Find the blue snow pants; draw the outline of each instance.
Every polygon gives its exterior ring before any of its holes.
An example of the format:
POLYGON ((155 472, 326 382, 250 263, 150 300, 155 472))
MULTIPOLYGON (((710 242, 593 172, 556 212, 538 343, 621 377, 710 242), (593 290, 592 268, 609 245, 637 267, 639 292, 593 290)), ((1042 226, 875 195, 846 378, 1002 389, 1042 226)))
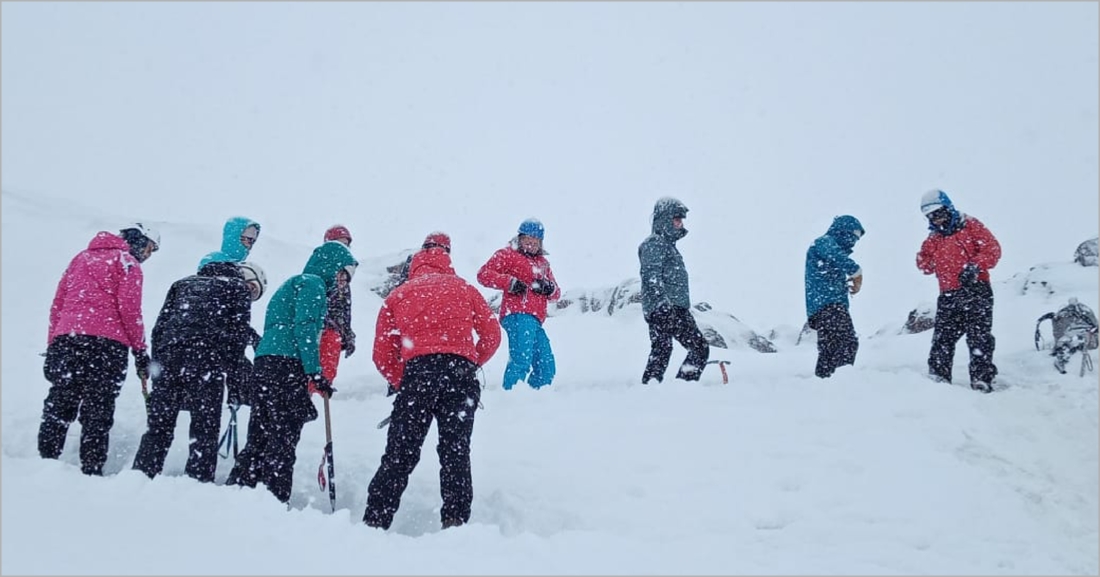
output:
POLYGON ((524 380, 533 388, 537 389, 551 384, 556 372, 555 361, 547 335, 536 317, 526 313, 516 313, 505 316, 500 323, 508 335, 509 359, 503 378, 503 389, 510 390, 519 380, 524 380))

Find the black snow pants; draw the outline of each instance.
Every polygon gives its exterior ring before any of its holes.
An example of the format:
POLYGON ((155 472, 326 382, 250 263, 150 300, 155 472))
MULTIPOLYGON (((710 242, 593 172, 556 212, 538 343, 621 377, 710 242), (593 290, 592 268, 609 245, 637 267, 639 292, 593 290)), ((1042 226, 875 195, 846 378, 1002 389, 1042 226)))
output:
POLYGON ((189 455, 185 469, 187 475, 201 482, 213 482, 215 477, 223 394, 227 373, 237 369, 237 360, 224 361, 214 350, 189 347, 166 351, 154 360, 161 365, 160 375, 153 377, 153 389, 150 395, 147 432, 143 435, 132 468, 144 472, 151 478, 162 472, 164 463, 172 443, 179 412, 184 409, 190 412, 189 455))
POLYGON ((848 309, 843 304, 836 303, 825 306, 808 319, 808 326, 817 332, 817 344, 818 356, 814 374, 820 378, 829 378, 839 366, 854 364, 859 345, 858 338, 848 309))
POLYGON ((261 482, 282 502, 288 502, 292 492, 294 466, 296 462, 296 449, 305 423, 316 419, 319 415, 308 394, 306 378, 301 361, 290 357, 267 355, 255 358, 250 386, 253 396, 248 426, 246 445, 238 455, 226 483, 254 487, 261 482))
POLYGON ((113 425, 116 401, 126 376, 128 364, 128 346, 109 338, 84 335, 63 335, 55 338, 48 347, 43 373, 51 386, 45 399, 38 439, 39 452, 42 458, 57 459, 62 453, 70 424, 78 418, 81 425, 80 446, 81 471, 90 475, 102 475, 102 469, 108 458, 109 432, 113 425))
POLYGON ((379 467, 369 485, 364 521, 367 525, 389 529, 411 474, 419 461, 423 443, 434 418, 438 429, 437 452, 440 460, 441 520, 444 527, 460 525, 469 521, 473 495, 470 450, 470 443, 481 390, 475 374, 477 367, 472 361, 456 354, 429 354, 408 360, 394 403, 387 438, 387 445, 379 467))
POLYGON ((674 306, 666 309, 658 309, 646 317, 651 345, 651 349, 641 382, 646 383, 652 379, 662 381, 671 357, 673 337, 689 352, 679 369, 676 378, 691 381, 698 381, 709 357, 709 345, 699 329, 694 318, 689 309, 674 306))
POLYGON ((970 353, 969 372, 971 384, 989 385, 997 374, 997 369, 993 362, 995 339, 991 332, 994 302, 992 288, 988 282, 980 282, 973 286, 942 293, 938 298, 933 337, 928 364, 931 377, 951 383, 954 354, 957 342, 965 334, 970 353))

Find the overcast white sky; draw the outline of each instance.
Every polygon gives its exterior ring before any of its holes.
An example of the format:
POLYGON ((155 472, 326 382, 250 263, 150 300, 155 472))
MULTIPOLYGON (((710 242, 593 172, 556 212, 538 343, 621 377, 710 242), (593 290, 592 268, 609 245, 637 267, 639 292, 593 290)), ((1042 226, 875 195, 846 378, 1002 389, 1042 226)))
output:
POLYGON ((1032 232, 1027 242, 1008 242, 995 281, 1072 251, 1079 242, 1098 234, 1098 8, 1096 3, 396 3, 3 3, 2 7, 2 186, 6 190, 96 201, 127 193, 128 202, 114 212, 152 220, 219 222, 241 213, 263 222, 264 234, 294 242, 314 242, 333 221, 352 227, 362 257, 413 247, 432 229, 455 230, 455 264, 467 277, 531 215, 543 219, 556 275, 565 287, 603 287, 637 274, 636 246, 647 235, 653 200, 671 194, 689 205, 689 236, 679 243, 692 277, 693 300, 707 300, 760 329, 804 321, 802 274, 805 248, 840 213, 857 215, 869 232, 853 255, 865 268, 864 298, 852 301, 856 325, 874 329, 936 293, 935 281, 918 273, 912 259, 927 231, 917 205, 923 191, 938 186, 1004 238, 1009 230, 1032 232), (301 210, 285 210, 287 197, 299 199, 301 210))

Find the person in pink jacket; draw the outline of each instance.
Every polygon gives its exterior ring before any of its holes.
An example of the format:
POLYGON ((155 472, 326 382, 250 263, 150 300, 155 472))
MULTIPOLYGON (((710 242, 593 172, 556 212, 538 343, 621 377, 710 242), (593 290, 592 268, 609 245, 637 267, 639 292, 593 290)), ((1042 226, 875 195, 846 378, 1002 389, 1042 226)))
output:
POLYGON ((58 284, 50 312, 47 350, 43 373, 51 386, 45 399, 38 439, 39 452, 42 458, 57 459, 62 452, 69 426, 78 416, 81 426, 80 457, 82 472, 100 476, 108 455, 109 433, 113 425, 115 404, 128 369, 128 352, 132 352, 139 377, 144 380, 149 377, 149 363, 141 308, 143 277, 141 263, 159 248, 160 235, 147 225, 137 222, 115 234, 104 231, 97 233, 86 249, 73 258, 58 284))
POLYGON ((524 221, 519 227, 517 236, 505 247, 496 251, 479 270, 476 280, 484 286, 504 291, 499 311, 500 323, 508 335, 509 347, 509 359, 503 378, 503 388, 508 391, 520 380, 525 380, 531 388, 538 389, 551 384, 556 372, 555 359, 543 325, 547 315, 548 302, 559 300, 561 293, 543 249, 544 228, 541 222, 532 218, 524 221))

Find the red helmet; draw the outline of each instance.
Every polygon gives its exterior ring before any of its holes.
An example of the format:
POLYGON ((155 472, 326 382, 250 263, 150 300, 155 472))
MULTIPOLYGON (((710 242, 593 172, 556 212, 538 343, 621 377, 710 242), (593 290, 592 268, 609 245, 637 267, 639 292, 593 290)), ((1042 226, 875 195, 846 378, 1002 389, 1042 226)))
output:
POLYGON ((325 232, 324 239, 326 241, 332 241, 340 239, 346 239, 350 245, 352 238, 349 230, 344 225, 334 225, 325 232))
POLYGON ((451 248, 451 241, 448 234, 437 231, 431 233, 426 237, 422 246, 423 249, 436 248, 442 248, 449 253, 451 248))

